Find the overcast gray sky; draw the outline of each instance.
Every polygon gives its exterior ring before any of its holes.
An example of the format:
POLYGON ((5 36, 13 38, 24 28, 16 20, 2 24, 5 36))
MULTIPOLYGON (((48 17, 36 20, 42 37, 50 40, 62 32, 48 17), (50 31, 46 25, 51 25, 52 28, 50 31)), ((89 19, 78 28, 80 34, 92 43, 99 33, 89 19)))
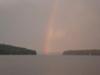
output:
MULTIPOLYGON (((54 53, 61 52, 68 49, 100 49, 100 8, 100 1, 98 0, 58 0, 58 4, 56 13, 54 19, 54 24, 52 25, 53 29, 53 33, 52 37, 49 48, 51 53, 54 52, 54 53)), ((32 49, 36 49, 39 53, 44 53, 43 48, 44 50, 45 41, 47 35, 48 23, 50 16, 52 13, 53 8, 54 4, 55 1, 53 0, 0 0, 0 43, 4 43, 23 47, 32 49)))

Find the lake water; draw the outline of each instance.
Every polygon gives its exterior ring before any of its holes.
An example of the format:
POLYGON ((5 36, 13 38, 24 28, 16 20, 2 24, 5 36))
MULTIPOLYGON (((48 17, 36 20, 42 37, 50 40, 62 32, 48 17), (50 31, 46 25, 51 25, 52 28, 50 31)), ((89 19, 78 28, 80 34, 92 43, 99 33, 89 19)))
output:
POLYGON ((100 75, 100 56, 0 56, 0 75, 100 75))

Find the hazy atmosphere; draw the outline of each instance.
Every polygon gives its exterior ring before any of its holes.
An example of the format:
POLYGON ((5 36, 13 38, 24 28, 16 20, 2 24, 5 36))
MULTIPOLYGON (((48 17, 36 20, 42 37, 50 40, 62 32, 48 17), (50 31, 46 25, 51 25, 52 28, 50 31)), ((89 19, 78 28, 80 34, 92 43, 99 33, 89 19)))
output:
POLYGON ((62 52, 65 50, 73 49, 71 50, 80 49, 100 49, 100 1, 98 0, 0 0, 0 43, 3 43, 18 46, 36 50, 39 54, 50 53, 57 53, 62 52))

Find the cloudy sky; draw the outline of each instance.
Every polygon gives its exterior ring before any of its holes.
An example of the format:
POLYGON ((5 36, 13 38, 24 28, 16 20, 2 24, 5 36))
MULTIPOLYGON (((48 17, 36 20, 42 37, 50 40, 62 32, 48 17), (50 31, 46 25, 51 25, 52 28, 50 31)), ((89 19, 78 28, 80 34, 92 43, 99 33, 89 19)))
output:
POLYGON ((18 46, 36 50, 41 54, 48 52, 49 53, 57 53, 65 51, 63 50, 76 49, 100 49, 100 6, 100 1, 98 0, 0 0, 0 43, 3 43, 18 46))

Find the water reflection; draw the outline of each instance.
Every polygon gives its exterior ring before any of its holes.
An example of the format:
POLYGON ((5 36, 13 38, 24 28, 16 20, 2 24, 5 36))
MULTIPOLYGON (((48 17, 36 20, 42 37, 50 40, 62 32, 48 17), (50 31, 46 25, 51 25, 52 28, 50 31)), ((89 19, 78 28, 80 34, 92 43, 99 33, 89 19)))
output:
POLYGON ((100 67, 100 63, 99 59, 100 57, 98 56, 0 56, 0 74, 3 75, 100 75, 100 70, 99 72, 100 67))

